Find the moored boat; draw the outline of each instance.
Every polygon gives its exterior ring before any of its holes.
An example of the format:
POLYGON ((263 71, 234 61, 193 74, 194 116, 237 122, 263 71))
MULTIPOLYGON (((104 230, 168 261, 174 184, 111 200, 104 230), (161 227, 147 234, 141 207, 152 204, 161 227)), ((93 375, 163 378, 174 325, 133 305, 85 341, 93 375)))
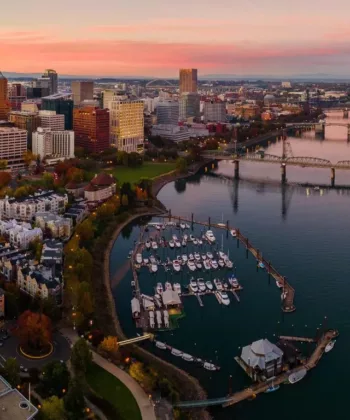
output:
POLYGON ((181 357, 183 354, 183 352, 177 349, 173 348, 172 347, 171 354, 173 354, 174 356, 181 357))
POLYGON ((150 249, 152 244, 151 243, 149 240, 146 240, 145 245, 147 249, 150 249))
POLYGON ((190 285, 189 286, 192 291, 192 292, 197 293, 198 291, 198 286, 196 281, 192 278, 190 282, 190 285))
POLYGON ((202 292, 204 292, 206 290, 206 286, 204 281, 203 278, 199 278, 197 281, 199 291, 202 292))
POLYGON ((165 285, 165 289, 168 290, 172 290, 172 286, 170 282, 166 282, 165 285))
POLYGON ((182 358, 186 361, 190 362, 194 360, 193 356, 192 356, 189 354, 183 353, 182 356, 182 358))
POLYGON ((184 230, 185 228, 186 230, 186 226, 185 223, 181 222, 183 223, 180 223, 180 228, 184 230))
POLYGON ((325 353, 327 353, 331 351, 333 349, 336 342, 336 340, 331 340, 333 341, 329 342, 325 348, 325 353))
POLYGON ((187 265, 190 271, 194 271, 196 270, 196 266, 194 262, 195 261, 189 260, 187 263, 187 265))
POLYGON ((216 366, 213 364, 208 362, 204 362, 203 367, 208 370, 210 371, 214 371, 218 370, 216 366))
POLYGON ((233 268, 233 264, 231 260, 227 259, 225 259, 225 266, 230 269, 233 268))
POLYGON ((237 235, 237 233, 235 229, 231 229, 230 232, 232 236, 232 237, 236 237, 237 235))
POLYGON ((237 288, 239 285, 237 278, 233 275, 229 277, 228 280, 230 284, 233 288, 237 288))
POLYGON ((179 272, 181 269, 181 262, 178 260, 174 260, 172 264, 175 271, 179 272))
POLYGON ((214 258, 212 253, 211 252, 207 252, 207 256, 209 259, 213 259, 214 258))
POLYGON ((170 248, 174 248, 175 246, 175 242, 172 240, 169 241, 169 246, 170 248))
POLYGON ((156 347, 164 350, 167 348, 165 343, 158 341, 155 342, 156 347))
POLYGON ((144 258, 143 260, 144 264, 148 264, 149 263, 149 259, 148 258, 144 258))
POLYGON ((281 387, 278 385, 273 385, 273 381, 272 384, 269 386, 265 392, 266 393, 270 393, 278 390, 281 387))
POLYGON ((202 264, 201 263, 196 261, 195 264, 197 269, 200 270, 202 269, 202 264))
POLYGON ((214 243, 216 240, 216 239, 212 231, 210 230, 208 230, 205 234, 205 235, 207 239, 210 243, 214 243))
POLYGON ((205 284, 208 289, 209 290, 213 290, 213 283, 212 285, 211 281, 207 280, 205 284))
POLYGON ((276 282, 276 286, 281 289, 282 287, 283 289, 283 284, 279 281, 277 280, 276 282))
POLYGON ((158 245, 156 241, 153 241, 152 244, 152 249, 158 249, 158 245))
POLYGON ((306 375, 307 374, 307 370, 304 368, 301 369, 289 375, 288 379, 289 383, 293 384, 298 382, 303 379, 306 375))
POLYGON ((223 287, 221 281, 218 279, 214 279, 213 281, 215 286, 218 291, 224 290, 223 289, 223 287))
POLYGON ((230 304, 230 300, 226 292, 223 291, 219 291, 218 294, 219 301, 224 305, 227 306, 230 304))
POLYGON ((175 245, 177 248, 181 248, 181 244, 180 241, 175 241, 175 245))
POLYGON ((181 287, 180 283, 174 283, 173 288, 173 289, 176 293, 181 294, 181 287))
POLYGON ((204 260, 203 263, 204 267, 206 270, 210 270, 211 268, 211 266, 209 260, 204 260))
POLYGON ((223 259, 219 259, 218 262, 219 267, 221 268, 225 267, 225 263, 223 259))
POLYGON ((212 261, 211 259, 211 266, 213 269, 217 269, 218 267, 218 262, 217 261, 213 259, 212 261))
POLYGON ((158 282, 157 284, 156 291, 159 295, 162 295, 163 291, 163 287, 162 283, 158 282))
POLYGON ((151 264, 151 270, 149 270, 153 273, 157 272, 158 270, 158 265, 156 264, 151 264))

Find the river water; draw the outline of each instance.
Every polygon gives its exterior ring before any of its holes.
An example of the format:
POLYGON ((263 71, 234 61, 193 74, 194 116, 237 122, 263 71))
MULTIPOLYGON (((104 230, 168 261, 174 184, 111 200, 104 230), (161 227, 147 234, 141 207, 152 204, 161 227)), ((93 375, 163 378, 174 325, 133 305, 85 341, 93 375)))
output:
MULTIPOLYGON (((151 343, 143 344, 146 348, 189 372, 200 380, 211 398, 225 396, 231 385, 233 392, 249 385, 250 380, 233 359, 240 354, 241 347, 261 338, 276 341, 276 335, 314 336, 321 325, 340 330, 340 337, 333 351, 324 356, 319 365, 295 386, 282 386, 278 392, 259 395, 254 401, 242 403, 230 408, 216 408, 211 411, 215 419, 232 419, 249 420, 261 415, 270 420, 313 419, 346 418, 348 410, 346 380, 350 373, 350 365, 347 358, 350 347, 350 260, 348 254, 350 247, 350 194, 345 190, 319 190, 296 187, 282 187, 276 182, 281 178, 279 165, 241 162, 241 181, 237 183, 224 181, 215 175, 233 176, 233 163, 221 162, 212 174, 201 174, 180 182, 167 184, 157 196, 176 215, 188 216, 193 212, 197 220, 227 221, 240 229, 262 252, 282 274, 287 276, 296 293, 296 313, 282 315, 280 308, 280 293, 273 280, 269 281, 266 272, 257 270, 254 258, 246 253, 242 246, 238 249, 235 241, 216 232, 218 246, 229 252, 236 265, 236 274, 244 290, 239 292, 241 303, 236 302, 230 293, 231 304, 227 307, 220 306, 214 296, 203 297, 203 308, 193 296, 183 298, 186 317, 180 321, 180 329, 159 333, 158 339, 195 356, 210 360, 221 366, 220 372, 209 372, 155 348, 151 343)), ((127 255, 141 231, 135 223, 125 230, 113 246, 110 270, 113 291, 120 320, 127 335, 133 336, 137 333, 130 312, 131 286, 131 273, 127 269, 127 255)), ((316 140, 313 132, 305 132, 301 138, 289 138, 294 156, 312 156, 327 159, 333 162, 350 159, 350 145, 346 142, 347 133, 344 127, 328 127, 325 140, 316 140)), ((288 181, 325 184, 330 182, 329 169, 318 169, 287 167, 288 181)), ((143 270, 140 276, 141 290, 149 294, 158 281, 188 283, 189 273, 171 274, 161 270, 154 276, 143 270)), ((336 171, 336 183, 350 185, 350 171, 336 171)), ((266 147, 268 153, 281 155, 282 144, 277 142, 266 147)), ((159 251, 160 255, 175 258, 176 251, 159 251)), ((306 354, 313 348, 302 344, 301 348, 306 354)), ((201 229, 197 225, 194 234, 200 235, 201 229)), ((333 115, 331 120, 344 122, 333 115)))

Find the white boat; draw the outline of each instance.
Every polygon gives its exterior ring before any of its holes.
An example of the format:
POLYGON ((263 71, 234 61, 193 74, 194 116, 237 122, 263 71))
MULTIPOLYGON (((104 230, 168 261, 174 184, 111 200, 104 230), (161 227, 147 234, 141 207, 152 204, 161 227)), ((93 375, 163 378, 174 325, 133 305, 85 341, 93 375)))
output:
POLYGON ((196 270, 196 266, 194 262, 195 261, 189 260, 187 263, 187 265, 189 269, 189 270, 194 271, 196 270))
POLYGON ((152 244, 152 249, 158 249, 158 247, 157 242, 153 241, 152 244))
POLYGON ((182 260, 183 262, 187 262, 188 260, 188 258, 186 254, 183 254, 182 256, 182 260))
POLYGON ((216 371, 217 369, 217 368, 214 364, 207 362, 206 361, 203 365, 204 368, 210 371, 216 371))
POLYGON ((190 229, 190 225, 186 223, 186 229, 190 229))
POLYGON ((148 258, 144 258, 143 260, 144 264, 148 264, 149 263, 149 259, 148 258))
POLYGON ((143 263, 142 262, 142 256, 139 252, 136 256, 136 262, 139 264, 143 263))
POLYGON ((157 284, 156 291, 159 295, 162 295, 163 291, 163 287, 162 283, 158 282, 157 284))
POLYGON ((206 286, 204 280, 201 278, 197 280, 197 282, 198 288, 200 292, 204 292, 206 290, 206 286))
POLYGON ((198 241, 195 237, 193 240, 193 244, 196 245, 198 244, 198 241))
POLYGON ((218 296, 220 301, 223 305, 228 306, 230 304, 230 300, 226 292, 222 291, 220 291, 219 293, 218 291, 218 296))
POLYGON ((201 257, 199 253, 195 252, 197 253, 194 253, 194 257, 196 261, 201 261, 201 257))
POLYGON ((218 279, 214 279, 213 281, 215 286, 218 291, 224 290, 223 289, 223 287, 221 281, 218 279))
POLYGON ((283 288, 283 284, 277 280, 276 282, 276 286, 281 289, 283 288))
POLYGON ((204 260, 203 263, 204 267, 206 270, 210 270, 211 269, 211 265, 209 261, 210 260, 204 260))
POLYGON ((149 312, 149 317, 150 327, 153 328, 155 327, 154 316, 154 312, 152 311, 149 312))
POLYGON ((213 259, 212 261, 211 259, 211 266, 213 269, 217 269, 218 267, 218 262, 217 261, 213 259))
POLYGON ((189 355, 190 354, 183 353, 182 356, 182 358, 186 361, 190 362, 194 360, 193 356, 189 355))
POLYGON ((181 287, 180 283, 174 283, 173 288, 173 289, 176 293, 181 294, 181 287))
POLYGON ((149 240, 146 240, 145 245, 147 249, 150 249, 152 244, 151 243, 149 240))
POLYGON ((336 342, 336 340, 331 340, 333 341, 329 342, 325 348, 325 353, 326 353, 330 352, 333 348, 336 342))
POLYGON ((175 246, 175 242, 172 240, 169 241, 169 246, 170 248, 174 248, 175 246))
POLYGON ((209 290, 213 290, 213 283, 212 285, 211 281, 207 280, 205 284, 208 289, 209 290))
POLYGON ((218 252, 220 259, 221 259, 225 260, 227 257, 227 256, 224 252, 220 251, 218 252))
POLYGON ((184 238, 182 241, 182 246, 185 247, 187 246, 187 242, 184 238))
POLYGON ((190 284, 189 286, 191 290, 195 293, 199 292, 198 291, 198 287, 197 282, 193 279, 191 279, 190 284))
POLYGON ((200 270, 202 269, 202 264, 200 262, 196 261, 195 264, 197 269, 200 270))
POLYGON ((216 239, 212 231, 210 230, 208 230, 205 234, 205 235, 207 239, 210 243, 214 243, 216 239))
POLYGON ((202 254, 202 256, 201 256, 203 261, 205 261, 207 259, 207 255, 206 254, 202 254))
POLYGON ((232 237, 236 237, 237 235, 237 233, 235 229, 231 229, 230 232, 232 236, 232 237))
POLYGON ((225 259, 225 266, 230 269, 233 268, 233 264, 231 260, 227 259, 225 259))
POLYGON ((180 228, 184 230, 185 228, 186 230, 186 226, 185 223, 180 223, 180 228))
POLYGON ((165 328, 169 328, 169 314, 167 310, 164 310, 163 313, 164 320, 164 324, 165 328))
POLYGON ((200 239, 197 240, 198 244, 199 245, 203 245, 203 241, 200 239))
POLYGON ((172 290, 172 286, 170 282, 166 282, 165 285, 165 289, 168 290, 172 290))
POLYGON ((172 347, 171 354, 175 355, 173 356, 182 357, 183 353, 183 352, 177 349, 173 348, 172 347))
POLYGON ((158 341, 155 342, 156 347, 161 349, 166 350, 167 348, 165 343, 158 341))
POLYGON ((237 278, 233 275, 231 276, 230 276, 228 280, 230 284, 233 288, 237 288, 239 285, 237 278))
POLYGON ((178 259, 181 263, 182 261, 182 256, 181 255, 177 255, 177 261, 178 259))
POLYGON ((186 234, 184 234, 183 238, 187 243, 188 239, 188 235, 186 234))
POLYGON ((155 273, 156 272, 158 271, 158 265, 156 264, 151 264, 151 272, 155 273))
POLYGON ((132 314, 133 318, 136 319, 140 317, 141 310, 140 307, 140 301, 135 297, 131 300, 131 304, 132 314))
POLYGON ((179 272, 181 269, 181 264, 179 260, 174 260, 172 264, 173 264, 173 267, 175 271, 179 272))
POLYGON ((172 237, 172 239, 176 242, 178 240, 177 235, 173 234, 172 237))
POLYGON ((218 262, 218 266, 219 264, 220 268, 224 268, 225 267, 225 263, 223 259, 219 259, 218 262))
POLYGON ((175 241, 175 245, 177 248, 181 248, 181 243, 179 241, 175 241))
POLYGON ((298 382, 303 379, 306 375, 307 374, 307 370, 304 368, 301 369, 289 375, 288 379, 291 384, 297 383, 298 382))
POLYGON ((158 309, 156 312, 156 319, 158 328, 160 328, 162 325, 162 320, 161 313, 158 309))
POLYGON ((213 259, 214 258, 212 253, 211 252, 207 252, 207 256, 209 259, 213 259))
POLYGON ((188 258, 189 259, 187 260, 194 261, 194 257, 193 254, 189 254, 188 258))
POLYGON ((190 235, 190 239, 188 240, 193 241, 195 239, 196 239, 191 233, 190 235))
POLYGON ((160 225, 156 225, 156 228, 159 232, 161 230, 161 226, 160 225))

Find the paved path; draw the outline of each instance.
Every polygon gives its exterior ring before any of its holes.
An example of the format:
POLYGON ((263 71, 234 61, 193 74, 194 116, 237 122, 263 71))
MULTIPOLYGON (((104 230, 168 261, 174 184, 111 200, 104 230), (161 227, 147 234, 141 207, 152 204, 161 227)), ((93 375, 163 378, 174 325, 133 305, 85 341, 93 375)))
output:
MULTIPOLYGON (((98 365, 110 373, 121 381, 131 392, 135 398, 140 409, 142 418, 144 420, 156 420, 156 418, 153 405, 150 402, 148 396, 139 384, 129 375, 124 371, 113 364, 109 362, 98 354, 92 350, 93 357, 93 361, 98 365)), ((75 331, 66 328, 62 329, 61 328, 61 332, 73 345, 79 338, 75 331)))

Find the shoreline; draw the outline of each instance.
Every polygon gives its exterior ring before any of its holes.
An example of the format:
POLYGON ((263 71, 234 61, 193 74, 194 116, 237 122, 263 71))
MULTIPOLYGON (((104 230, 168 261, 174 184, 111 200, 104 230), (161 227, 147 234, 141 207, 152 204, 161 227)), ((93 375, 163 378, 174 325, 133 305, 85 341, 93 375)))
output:
MULTIPOLYGON (((195 399, 199 400, 207 398, 207 394, 198 380, 183 370, 168 362, 160 358, 154 354, 134 344, 132 347, 135 354, 144 362, 152 364, 165 373, 174 384, 181 394, 181 391, 186 399, 195 399)), ((167 211, 153 207, 132 215, 114 231, 107 246, 103 263, 103 280, 107 296, 107 302, 112 319, 113 324, 113 328, 118 338, 122 340, 127 339, 120 324, 112 291, 110 273, 110 260, 113 247, 123 228, 133 221, 141 217, 148 216, 154 216, 163 214, 167 211)), ((152 191, 155 198, 162 188, 169 183, 181 179, 186 178, 197 173, 200 169, 212 161, 206 161, 198 164, 186 174, 179 174, 175 171, 160 176, 154 179, 152 191)), ((200 420, 210 420, 211 416, 205 409, 197 410, 192 413, 192 418, 200 420)))

